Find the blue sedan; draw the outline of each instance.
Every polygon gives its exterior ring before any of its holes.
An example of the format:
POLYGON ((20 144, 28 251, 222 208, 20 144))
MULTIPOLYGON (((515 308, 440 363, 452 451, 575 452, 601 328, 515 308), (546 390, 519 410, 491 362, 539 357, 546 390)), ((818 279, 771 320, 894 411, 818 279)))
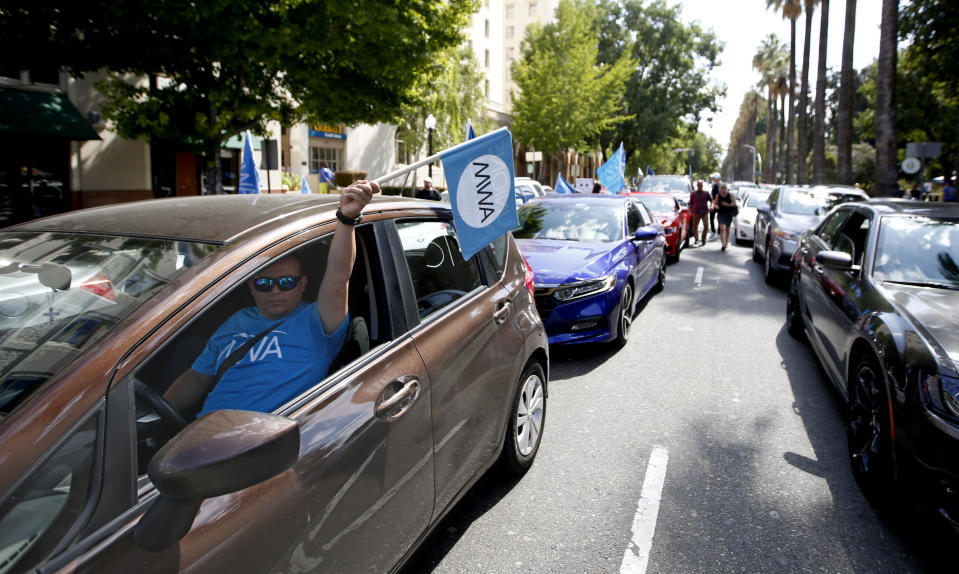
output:
POLYGON ((652 290, 661 290, 665 282, 665 236, 662 228, 645 206, 628 197, 607 195, 584 195, 574 194, 537 199, 524 204, 518 213, 521 226, 512 232, 522 252, 534 273, 535 298, 538 311, 546 327, 550 345, 615 341, 620 347, 626 343, 637 304, 652 290))

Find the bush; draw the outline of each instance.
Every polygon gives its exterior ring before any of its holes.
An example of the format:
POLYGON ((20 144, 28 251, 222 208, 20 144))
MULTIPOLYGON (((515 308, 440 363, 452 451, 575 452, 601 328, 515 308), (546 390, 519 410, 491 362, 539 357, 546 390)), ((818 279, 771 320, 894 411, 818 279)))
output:
POLYGON ((344 188, 349 186, 353 182, 359 180, 365 180, 367 177, 367 171, 336 171, 334 174, 334 181, 337 187, 344 188))

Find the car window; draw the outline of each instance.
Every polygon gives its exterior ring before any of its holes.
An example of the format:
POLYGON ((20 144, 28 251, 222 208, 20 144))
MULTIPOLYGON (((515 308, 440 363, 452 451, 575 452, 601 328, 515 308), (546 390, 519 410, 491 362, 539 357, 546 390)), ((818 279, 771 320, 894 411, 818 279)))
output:
POLYGON ((627 217, 627 232, 629 236, 633 236, 641 225, 645 225, 639 208, 636 202, 630 201, 626 203, 627 217))
POLYGON ((652 211, 663 212, 674 212, 677 208, 676 201, 673 197, 663 196, 654 196, 649 195, 639 197, 639 201, 652 211))
POLYGON ((489 245, 490 258, 497 275, 497 280, 502 277, 505 270, 509 245, 508 240, 508 236, 505 234, 500 236, 489 245))
POLYGON ((412 281, 420 318, 424 318, 451 304, 483 284, 475 255, 468 260, 463 259, 453 225, 442 221, 397 221, 397 229, 412 281))
POLYGON ((750 193, 745 199, 745 207, 757 208, 765 204, 769 196, 765 194, 750 193))
POLYGON ((830 247, 835 250, 842 251, 850 254, 854 264, 860 265, 865 249, 869 233, 870 223, 870 219, 863 214, 848 210, 843 210, 851 212, 849 216, 846 220, 841 229, 829 243, 830 247))
POLYGON ((0 573, 13 574, 31 571, 58 550, 67 548, 76 535, 90 506, 98 439, 100 415, 98 411, 71 433, 0 505, 0 573))
POLYGON ((832 245, 837 235, 848 218, 850 214, 850 210, 839 210, 828 217, 820 226, 815 234, 820 237, 824 243, 828 246, 832 245))
POLYGON ((109 332, 116 324, 180 274, 216 249, 216 245, 148 238, 61 233, 11 232, 0 235, 0 422, 47 380, 58 374, 74 359, 109 332))
POLYGON ((522 239, 549 239, 575 241, 618 241, 623 239, 623 226, 621 206, 611 201, 598 202, 594 201, 560 200, 527 204, 518 210, 519 227, 513 231, 514 237, 522 239))
POLYGON ((959 243, 959 219, 926 217, 908 217, 890 216, 882 218, 878 233, 873 275, 878 281, 891 281, 925 285, 943 285, 959 289, 959 262, 956 255, 956 247, 959 243))

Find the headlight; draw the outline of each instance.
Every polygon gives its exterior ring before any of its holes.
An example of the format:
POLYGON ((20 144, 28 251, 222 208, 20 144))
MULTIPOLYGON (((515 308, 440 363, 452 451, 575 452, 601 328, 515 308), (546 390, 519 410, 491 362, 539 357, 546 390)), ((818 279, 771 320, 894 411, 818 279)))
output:
POLYGON ((778 237, 789 240, 794 241, 798 241, 799 235, 795 233, 781 229, 782 228, 777 228, 775 233, 778 237))
POLYGON ((743 223, 743 225, 748 226, 752 226, 754 222, 747 218, 740 218, 743 223))
POLYGON ((605 277, 568 284, 561 286, 553 295, 560 301, 567 301, 586 296, 602 293, 611 290, 615 284, 616 280, 615 275, 610 275, 605 277))
POLYGON ((947 410, 955 417, 959 417, 959 380, 950 377, 940 376, 941 386, 941 391, 943 402, 947 410))

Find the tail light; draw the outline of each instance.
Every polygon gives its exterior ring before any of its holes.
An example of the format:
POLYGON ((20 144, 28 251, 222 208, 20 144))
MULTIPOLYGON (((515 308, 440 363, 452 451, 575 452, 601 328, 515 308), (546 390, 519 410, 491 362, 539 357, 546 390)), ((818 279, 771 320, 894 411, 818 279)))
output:
POLYGON ((535 293, 534 280, 534 273, 532 269, 527 260, 523 257, 525 268, 524 284, 528 291, 532 299, 535 300, 534 293, 535 293))

